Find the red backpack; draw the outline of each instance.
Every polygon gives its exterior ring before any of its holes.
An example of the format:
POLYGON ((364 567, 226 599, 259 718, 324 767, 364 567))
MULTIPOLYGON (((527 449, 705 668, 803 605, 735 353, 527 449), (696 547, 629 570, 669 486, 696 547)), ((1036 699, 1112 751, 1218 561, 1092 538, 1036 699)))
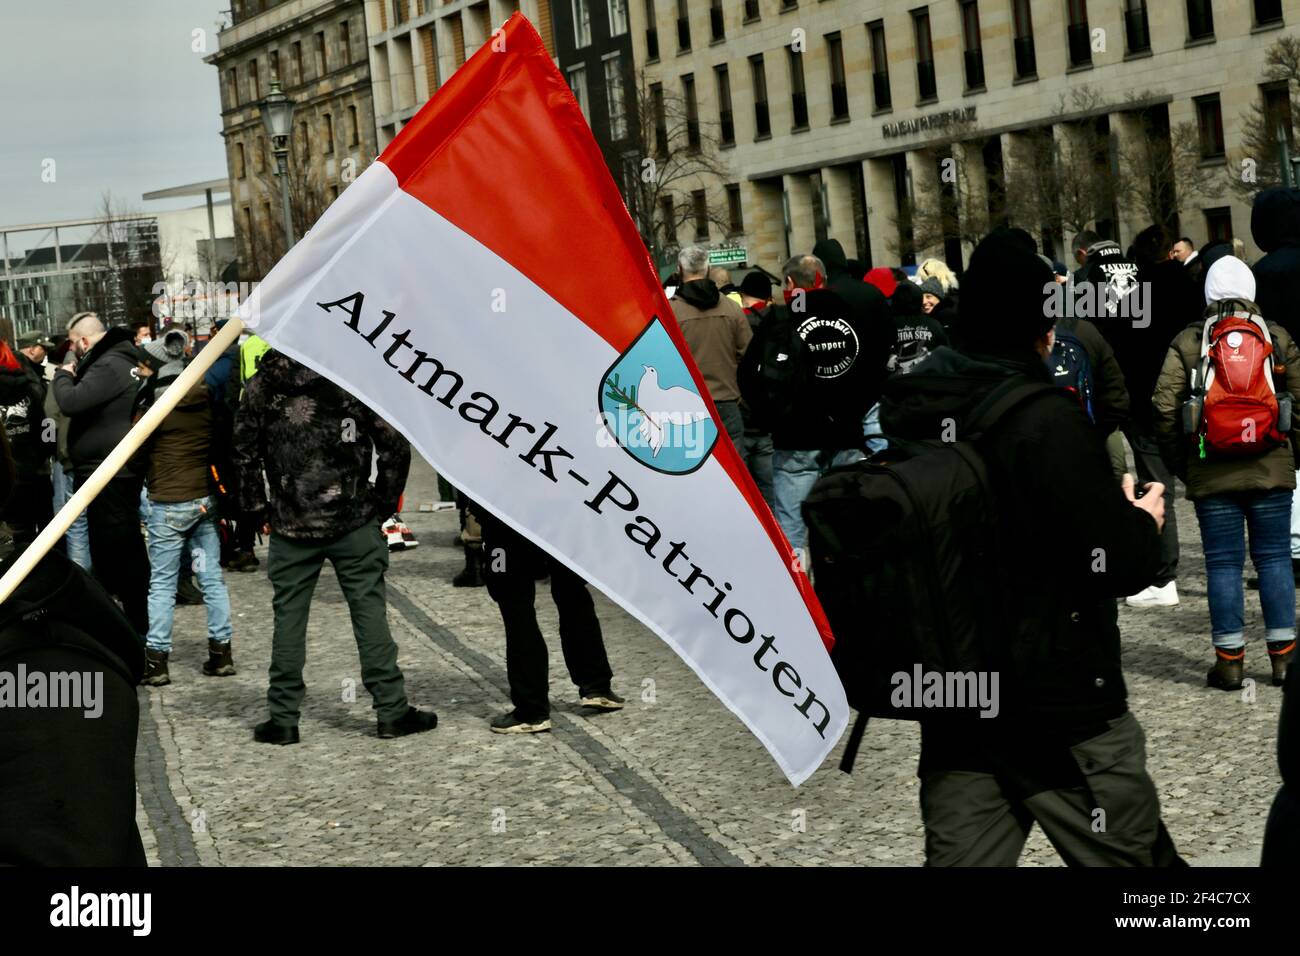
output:
POLYGON ((1193 402, 1200 398, 1199 420, 1200 456, 1214 455, 1228 457, 1258 454, 1286 444, 1290 425, 1291 395, 1277 392, 1274 379, 1285 374, 1285 366, 1276 365, 1273 356, 1280 354, 1264 320, 1246 311, 1219 313, 1206 321, 1202 337, 1199 394, 1196 385, 1197 373, 1193 373, 1193 402))

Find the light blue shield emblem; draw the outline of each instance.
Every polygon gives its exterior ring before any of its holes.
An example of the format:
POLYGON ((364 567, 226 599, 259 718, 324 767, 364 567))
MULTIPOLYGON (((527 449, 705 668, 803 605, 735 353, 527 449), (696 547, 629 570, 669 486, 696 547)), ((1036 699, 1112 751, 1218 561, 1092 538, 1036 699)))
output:
POLYGON ((699 468, 710 454, 718 438, 718 429, 678 350, 658 318, 653 318, 641 334, 607 371, 601 381, 599 405, 606 428, 622 448, 643 465, 667 474, 687 474, 699 468))

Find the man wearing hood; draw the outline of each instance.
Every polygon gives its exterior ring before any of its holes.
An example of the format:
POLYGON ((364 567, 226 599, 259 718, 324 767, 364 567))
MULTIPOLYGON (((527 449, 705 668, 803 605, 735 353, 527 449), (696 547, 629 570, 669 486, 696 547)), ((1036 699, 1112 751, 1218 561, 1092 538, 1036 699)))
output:
MULTIPOLYGON (((199 582, 206 607, 209 655, 201 670, 205 676, 234 676, 231 641, 232 627, 228 594, 220 565, 220 538, 217 526, 217 498, 212 492, 209 469, 213 440, 213 411, 207 383, 198 380, 152 433, 148 446, 148 544, 151 570, 146 667, 141 683, 155 687, 170 684, 169 665, 178 576, 183 565, 192 569, 199 582)), ((172 330, 143 347, 155 370, 140 393, 150 403, 157 400, 184 370, 188 337, 180 330, 172 330)))
POLYGON ((737 382, 737 369, 752 336, 751 327, 741 307, 730 298, 722 295, 717 285, 709 277, 708 252, 700 246, 684 248, 678 258, 683 281, 672 296, 671 305, 684 338, 699 369, 733 445, 739 450, 744 446, 744 421, 739 407, 740 391, 737 382))
MULTIPOLYGON (((95 313, 79 313, 67 329, 78 363, 64 365, 56 373, 50 385, 60 410, 69 417, 68 448, 76 486, 80 487, 130 430, 139 377, 140 354, 129 327, 106 328, 95 313)), ((139 509, 144 477, 137 461, 130 461, 109 480, 87 509, 91 561, 96 576, 108 591, 121 599, 127 619, 141 636, 148 632, 149 563, 140 527, 139 509)))
MULTIPOLYGON (((1048 390, 1010 410, 974 444, 986 467, 993 500, 988 558, 1002 587, 993 595, 1006 626, 987 636, 988 670, 999 675, 999 712, 991 718, 950 714, 921 721, 920 793, 928 865, 1015 865, 1033 822, 1038 822, 1068 865, 1166 866, 1180 861, 1160 819, 1156 788, 1146 772, 1143 731, 1127 707, 1115 599, 1148 584, 1156 572, 1164 502, 1157 484, 1136 501, 1131 480, 1115 482, 1101 440, 1076 402, 1063 392, 1048 390)), ((887 434, 911 441, 941 440, 976 414, 985 400, 1025 383, 1051 381, 1045 361, 1053 346, 1053 320, 1043 298, 1053 279, 1050 267, 1001 231, 983 240, 970 259, 956 330, 961 351, 940 347, 912 374, 892 377, 885 390, 881 418, 887 434)))
POLYGON ((742 364, 740 378, 746 401, 770 428, 773 441, 773 511, 792 548, 801 553, 807 544, 807 531, 801 511, 802 503, 819 477, 831 466, 851 463, 864 457, 863 419, 878 393, 874 360, 870 363, 862 345, 866 336, 856 313, 825 284, 825 266, 816 256, 795 256, 784 265, 786 305, 770 307, 742 364))
POLYGON ((834 239, 824 239, 814 245, 812 254, 822 262, 825 270, 825 286, 844 302, 858 331, 862 353, 862 383, 869 393, 866 408, 870 408, 879 399, 879 391, 888 374, 888 364, 895 345, 894 326, 886 297, 875 284, 866 281, 862 275, 854 275, 849 269, 846 255, 840 242, 834 239))
POLYGON ((270 717, 253 730, 256 742, 281 745, 298 744, 308 617, 314 589, 325 561, 331 562, 347 603, 360 656, 363 683, 373 697, 380 738, 392 738, 434 729, 437 715, 410 707, 387 618, 385 579, 389 553, 378 525, 395 511, 409 471, 410 445, 394 428, 346 390, 280 352, 271 351, 261 360, 256 377, 248 381, 235 423, 233 457, 240 474, 241 507, 261 525, 271 525, 268 570, 273 590, 274 627, 267 695, 270 717), (377 459, 377 478, 371 485, 372 453, 377 459))

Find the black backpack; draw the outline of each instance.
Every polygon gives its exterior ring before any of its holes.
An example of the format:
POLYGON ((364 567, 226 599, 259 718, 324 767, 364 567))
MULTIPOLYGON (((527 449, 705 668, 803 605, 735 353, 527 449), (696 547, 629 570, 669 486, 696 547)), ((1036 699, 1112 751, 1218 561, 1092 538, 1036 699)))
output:
POLYGON ((850 770, 869 716, 911 720, 937 716, 934 710, 893 704, 894 674, 979 672, 997 670, 998 655, 986 641, 1005 627, 1001 584, 996 575, 997 522, 994 501, 978 446, 981 438, 1007 413, 1040 395, 1057 392, 1053 386, 1016 378, 997 388, 969 414, 952 441, 901 442, 890 438, 890 449, 864 462, 831 470, 816 483, 804 503, 815 589, 836 638, 831 656, 851 706, 859 711, 840 768, 850 770))
POLYGON ((801 396, 805 395, 815 376, 806 345, 798 332, 798 321, 788 307, 775 306, 769 309, 744 358, 740 371, 740 385, 746 402, 758 423, 765 429, 790 419, 801 396))
POLYGON ((1071 393, 1077 400, 1090 421, 1095 422, 1093 369, 1090 356, 1077 334, 1077 320, 1063 318, 1055 327, 1055 342, 1049 361, 1049 368, 1056 384, 1071 393))

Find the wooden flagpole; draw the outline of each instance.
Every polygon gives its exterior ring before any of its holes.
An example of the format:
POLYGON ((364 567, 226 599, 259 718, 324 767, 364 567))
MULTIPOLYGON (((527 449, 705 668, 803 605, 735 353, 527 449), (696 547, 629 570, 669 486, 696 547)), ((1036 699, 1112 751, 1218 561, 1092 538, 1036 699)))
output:
POLYGON ((120 442, 18 558, 0 580, 0 603, 4 602, 66 532, 72 524, 104 487, 139 449, 157 427, 231 344, 237 340, 244 327, 242 319, 231 317, 120 442))

